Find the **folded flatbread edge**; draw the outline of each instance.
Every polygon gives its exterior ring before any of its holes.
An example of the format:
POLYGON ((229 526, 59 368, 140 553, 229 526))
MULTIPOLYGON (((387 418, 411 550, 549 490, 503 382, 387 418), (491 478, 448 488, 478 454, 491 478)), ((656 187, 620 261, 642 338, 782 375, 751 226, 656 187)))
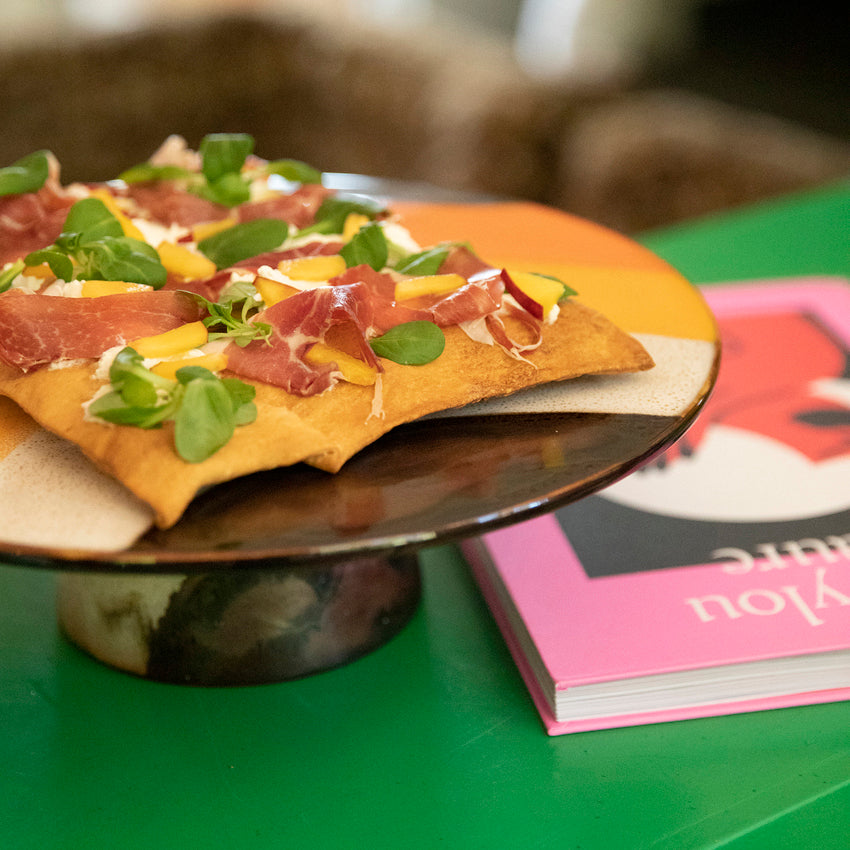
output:
POLYGON ((16 401, 40 426, 77 444, 89 459, 153 508, 158 526, 165 529, 176 523, 196 494, 203 488, 250 473, 304 462, 331 473, 338 471, 349 458, 394 427, 432 412, 461 406, 487 398, 503 396, 532 385, 586 375, 643 371, 654 365, 644 346, 601 314, 575 301, 563 303, 558 320, 544 328, 542 343, 523 363, 496 346, 471 340, 459 327, 446 328, 446 347, 440 358, 421 366, 406 366, 383 360, 385 370, 377 387, 366 387, 340 382, 319 396, 299 397, 272 386, 256 383, 257 421, 239 428, 225 446, 207 460, 194 464, 182 460, 174 450, 172 425, 150 430, 91 421, 84 416, 84 406, 101 384, 94 377, 96 363, 71 364, 61 368, 44 368, 26 374, 0 364, 0 393, 16 401))

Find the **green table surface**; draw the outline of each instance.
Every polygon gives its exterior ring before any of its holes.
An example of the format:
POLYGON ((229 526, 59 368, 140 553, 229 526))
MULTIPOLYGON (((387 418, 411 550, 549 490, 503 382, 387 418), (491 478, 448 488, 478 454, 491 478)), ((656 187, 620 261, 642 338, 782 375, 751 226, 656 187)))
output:
MULTIPOLYGON (((349 666, 293 682, 244 688, 203 689, 150 683, 102 666, 62 640, 55 627, 53 573, 0 565, 0 845, 4 848, 453 848, 850 848, 850 702, 561 736, 546 736, 521 679, 457 548, 443 545, 423 552, 424 600, 412 622, 392 642, 349 666)), ((843 184, 646 235, 643 241, 696 282, 812 274, 850 274, 850 185, 843 184)))

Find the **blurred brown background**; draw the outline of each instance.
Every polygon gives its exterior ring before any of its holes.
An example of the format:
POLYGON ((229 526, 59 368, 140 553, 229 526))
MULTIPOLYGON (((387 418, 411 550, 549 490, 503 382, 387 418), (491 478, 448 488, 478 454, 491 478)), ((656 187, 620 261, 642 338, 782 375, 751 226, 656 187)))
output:
POLYGON ((584 215, 625 232, 635 232, 843 178, 850 174, 850 125, 848 32, 818 4, 745 0, 471 0, 161 0, 5 0, 0 41, 0 160, 4 165, 37 148, 50 148, 61 159, 64 181, 106 179, 148 156, 170 132, 183 134, 193 146, 209 131, 242 131, 254 134, 260 156, 301 158, 324 170, 426 181, 437 186, 535 200, 584 215))

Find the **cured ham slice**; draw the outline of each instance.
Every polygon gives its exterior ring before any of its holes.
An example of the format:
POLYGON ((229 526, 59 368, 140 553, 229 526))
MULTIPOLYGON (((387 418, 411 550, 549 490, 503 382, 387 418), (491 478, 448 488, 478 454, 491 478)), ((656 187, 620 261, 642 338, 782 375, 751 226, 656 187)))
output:
POLYGON ((59 360, 99 357, 108 348, 145 336, 161 333, 201 317, 201 309, 192 297, 184 293, 167 291, 138 292, 94 298, 79 298, 20 293, 12 291, 0 296, 0 360, 25 371, 59 360))
POLYGON ((387 273, 375 271, 368 266, 360 265, 349 269, 331 281, 334 285, 361 282, 369 289, 373 302, 373 329, 379 334, 401 323, 418 320, 431 321, 444 328, 482 317, 499 309, 504 286, 498 271, 484 267, 485 271, 472 277, 469 283, 446 295, 430 299, 430 303, 422 303, 418 298, 416 303, 395 302, 395 279, 387 273))
POLYGON ((247 221, 259 218, 274 218, 283 220, 300 229, 313 223, 317 212, 322 203, 332 192, 319 184, 305 184, 289 194, 278 195, 264 200, 244 203, 238 207, 237 212, 240 221, 247 221))
POLYGON ((498 272, 485 276, 473 277, 468 284, 445 296, 429 310, 432 320, 441 327, 447 327, 482 317, 499 309, 504 289, 504 284, 498 272))
POLYGON ((274 337, 268 342, 256 340, 243 347, 233 344, 227 346, 228 369, 238 375, 280 387, 293 394, 305 396, 318 394, 334 385, 337 380, 331 364, 316 365, 304 362, 303 357, 312 345, 322 340, 330 328, 344 322, 352 322, 360 333, 362 358, 370 365, 377 367, 377 359, 366 341, 366 333, 372 322, 372 299, 366 286, 362 282, 349 285, 326 286, 300 292, 278 303, 259 314, 256 320, 271 325, 274 337))
POLYGON ((440 267, 440 273, 446 274, 451 273, 456 273, 468 279, 473 276, 491 271, 495 273, 498 271, 480 258, 465 246, 453 246, 440 267))
POLYGON ((333 255, 338 253, 343 245, 342 241, 318 241, 309 242, 299 246, 278 250, 257 255, 236 264, 236 268, 248 268, 257 271, 262 265, 275 266, 283 260, 296 259, 304 257, 333 255))
POLYGON ((12 195, 0 198, 0 266, 54 242, 61 233, 68 210, 73 202, 74 198, 47 185, 38 192, 21 195, 12 195))
POLYGON ((231 211, 226 207, 186 191, 169 182, 131 184, 126 188, 126 195, 131 198, 146 217, 166 225, 174 224, 189 227, 202 222, 217 221, 227 218, 231 211))

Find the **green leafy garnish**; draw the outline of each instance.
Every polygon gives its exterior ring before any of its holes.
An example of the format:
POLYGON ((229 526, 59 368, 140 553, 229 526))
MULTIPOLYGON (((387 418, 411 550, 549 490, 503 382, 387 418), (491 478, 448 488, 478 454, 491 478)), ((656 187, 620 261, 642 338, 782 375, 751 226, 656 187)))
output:
POLYGON ((229 441, 235 430, 235 410, 234 401, 225 384, 217 379, 211 373, 206 377, 193 373, 177 375, 183 394, 180 408, 175 417, 175 447, 179 455, 188 462, 195 463, 205 460, 229 441))
POLYGON ((449 254, 449 248, 444 246, 435 246, 418 253, 410 255, 404 258, 395 265, 395 270, 401 273, 413 276, 424 276, 437 274, 442 264, 449 254))
POLYGON ((25 259, 26 265, 31 266, 47 263, 56 277, 62 280, 83 279, 120 280, 148 285, 156 289, 166 284, 167 273, 156 250, 145 242, 124 236, 122 225, 100 199, 89 197, 76 202, 69 211, 61 234, 54 245, 31 253, 25 259))
POLYGON ((124 171, 119 178, 129 183, 175 180, 184 180, 187 190, 215 203, 230 207, 236 206, 250 200, 250 183, 253 178, 275 174, 279 175, 292 182, 307 183, 321 183, 322 172, 298 160, 286 159, 244 167, 254 148, 254 140, 251 135, 239 133, 219 133, 206 135, 198 148, 201 159, 201 172, 197 173, 178 166, 157 166, 150 163, 142 163, 124 171))
POLYGON ((364 215, 370 219, 374 219, 385 211, 385 206, 376 200, 363 196, 353 196, 337 194, 324 199, 315 216, 313 224, 299 231, 299 234, 317 233, 326 234, 342 233, 346 219, 351 213, 364 215))
POLYGON ((0 293, 4 292, 10 288, 15 278, 23 272, 25 265, 24 261, 19 259, 13 263, 6 269, 0 273, 0 293))
POLYGON ((161 287, 166 282, 167 274, 155 249, 147 243, 127 237, 108 237, 99 241, 82 245, 77 249, 75 257, 79 266, 78 277, 84 279, 116 280, 146 284, 156 289, 161 287))
POLYGON ((48 152, 44 150, 40 150, 21 158, 11 165, 0 169, 0 196, 28 193, 38 191, 44 184, 49 174, 48 152))
POLYGON ((57 241, 58 245, 71 247, 81 242, 91 242, 107 237, 123 237, 123 227, 116 217, 98 197, 88 197, 77 201, 70 209, 64 223, 62 234, 57 241))
POLYGON ((376 222, 371 222, 363 226, 341 249, 340 253, 349 268, 361 264, 367 264, 377 271, 382 270, 387 263, 389 251, 387 240, 382 227, 376 222))
POLYGON ((225 337, 241 347, 255 340, 269 341, 272 334, 272 327, 266 323, 251 320, 258 308, 257 292, 254 286, 247 282, 240 282, 225 288, 217 302, 213 302, 200 295, 193 294, 195 299, 206 309, 209 315, 203 320, 205 326, 212 329, 207 338, 211 341, 225 337))
POLYGON ((278 175, 289 181, 304 184, 320 184, 322 180, 322 172, 301 161, 292 159, 280 159, 266 164, 261 168, 262 172, 269 175, 273 174, 278 175))
POLYGON ((241 261, 275 249, 281 246, 288 236, 289 226, 286 222, 278 219, 261 218, 240 223, 201 240, 198 244, 198 249, 217 265, 218 269, 230 267, 241 261))
POLYGON ((370 346, 377 355, 403 365, 423 365, 436 359, 443 352, 445 345, 445 337, 443 331, 435 324, 426 320, 416 320, 395 326, 381 336, 370 340, 370 346))
POLYGON ((58 279, 68 281, 72 280, 74 276, 74 266, 73 262, 67 253, 54 247, 42 249, 31 253, 26 257, 26 265, 33 267, 46 263, 50 268, 52 272, 58 279))
POLYGON ((220 133, 205 136, 202 141, 199 150, 202 160, 202 173, 209 183, 213 184, 227 174, 239 174, 247 158, 253 152, 254 140, 249 134, 224 134, 220 133))
POLYGON ((248 178, 242 174, 242 168, 248 156, 253 151, 254 141, 252 137, 246 134, 211 134, 204 137, 200 146, 203 181, 193 188, 196 193, 208 199, 226 206, 236 206, 250 199, 250 184, 248 178))
POLYGON ((170 165, 159 166, 146 162, 131 167, 120 174, 119 179, 129 184, 159 181, 166 181, 182 179, 189 179, 193 177, 193 173, 186 169, 178 166, 170 165))
POLYGON ((211 456, 229 441, 237 427, 255 421, 254 388, 237 379, 221 379, 203 367, 183 367, 176 372, 177 382, 159 376, 144 367, 142 357, 132 348, 126 347, 118 353, 110 369, 111 391, 91 402, 88 408, 89 414, 119 425, 129 425, 145 429, 161 427, 164 422, 174 421, 175 447, 179 456, 190 463, 200 462, 211 456))

